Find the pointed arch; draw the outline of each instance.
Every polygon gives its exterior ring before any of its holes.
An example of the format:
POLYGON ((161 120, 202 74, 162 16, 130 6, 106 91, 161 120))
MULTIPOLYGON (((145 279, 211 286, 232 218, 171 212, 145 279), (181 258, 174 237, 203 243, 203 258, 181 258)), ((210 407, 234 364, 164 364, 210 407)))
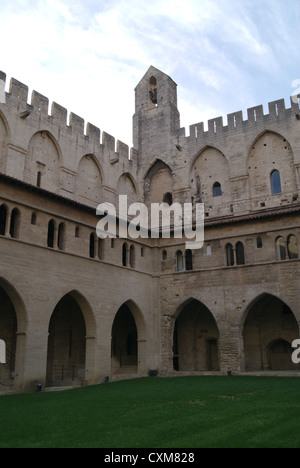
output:
POLYGON ((39 131, 32 136, 25 159, 24 181, 29 184, 34 185, 40 185, 41 188, 52 192, 57 193, 60 187, 60 168, 62 165, 62 154, 58 143, 54 136, 48 131, 39 131))
POLYGON ((55 306, 49 321, 49 330, 47 360, 47 385, 51 386, 60 385, 80 384, 80 382, 89 380, 93 381, 95 374, 95 349, 96 323, 92 309, 86 298, 78 290, 73 290, 62 297, 55 306))
POLYGON ((220 335, 217 323, 212 313, 203 303, 196 299, 190 298, 180 305, 175 315, 173 338, 173 362, 174 370, 181 371, 217 371, 220 369, 219 360, 219 339, 220 335))
POLYGON ((205 146, 195 157, 191 169, 190 179, 192 192, 195 199, 211 207, 212 215, 230 214, 230 205, 232 202, 232 191, 230 179, 230 172, 228 160, 224 153, 215 147, 211 146, 205 146))
POLYGON ((78 201, 85 204, 90 203, 96 206, 101 203, 102 197, 102 190, 103 180, 102 169, 97 159, 93 154, 89 154, 82 157, 78 165, 77 172, 75 180, 75 196, 78 201))
POLYGON ((266 130, 255 138, 249 150, 247 161, 247 170, 249 177, 249 186, 252 203, 253 208, 260 208, 262 203, 270 207, 276 202, 276 196, 284 194, 288 197, 292 197, 297 189, 297 185, 294 164, 294 156, 292 148, 285 136, 276 132, 270 130, 266 130))
POLYGON ((271 294, 263 293, 253 300, 247 308, 243 317, 243 335, 245 362, 245 367, 246 371, 276 370, 294 370, 300 367, 293 364, 291 357, 286 355, 286 346, 280 346, 283 342, 291 344, 294 340, 299 338, 299 326, 295 316, 292 310, 286 302, 271 294))
POLYGON ((3 113, 0 110, 0 171, 5 173, 6 171, 7 146, 9 141, 9 137, 10 133, 8 124, 6 119, 3 113))
POLYGON ((146 204, 155 203, 163 203, 165 198, 166 194, 168 194, 168 198, 174 200, 174 182, 173 173, 170 167, 166 163, 159 159, 157 159, 150 167, 146 173, 144 180, 145 180, 144 191, 146 204))

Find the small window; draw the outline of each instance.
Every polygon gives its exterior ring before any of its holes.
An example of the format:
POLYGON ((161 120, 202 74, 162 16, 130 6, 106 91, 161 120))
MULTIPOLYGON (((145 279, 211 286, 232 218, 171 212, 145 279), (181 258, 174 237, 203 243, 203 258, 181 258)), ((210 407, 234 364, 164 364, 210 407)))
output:
POLYGON ((158 102, 157 89, 157 81, 155 77, 151 77, 149 81, 149 95, 150 101, 153 105, 157 106, 158 102))
POLYGON ((10 236, 15 239, 18 238, 19 234, 20 222, 20 214, 19 210, 15 208, 12 212, 11 215, 10 232, 10 236))
POLYGON ((238 242, 236 245, 236 249, 237 265, 244 265, 245 263, 245 257, 244 250, 244 246, 242 242, 238 242))
POLYGON ((131 268, 135 268, 135 248, 132 244, 130 248, 130 266, 131 268))
POLYGON ((165 203, 169 205, 170 207, 173 203, 173 197, 171 193, 169 191, 168 193, 164 194, 163 201, 163 203, 165 203))
POLYGON ((280 194, 282 193, 281 180, 280 174, 278 170, 274 170, 271 175, 271 183, 272 193, 273 195, 280 194))
POLYGON ((283 237, 279 237, 276 242, 277 259, 280 261, 286 260, 287 256, 286 247, 285 241, 283 237))
POLYGON ((186 271, 192 271, 193 269, 193 257, 192 250, 187 250, 186 253, 186 271))
POLYGON ((183 264, 183 255, 181 251, 178 251, 176 255, 177 271, 178 272, 182 272, 183 270, 184 265, 183 264))
POLYGON ((39 171, 37 174, 37 187, 40 188, 41 186, 42 176, 42 172, 39 171))
POLYGON ((32 213, 31 220, 31 225, 36 226, 37 221, 37 217, 35 213, 32 213))
POLYGON ((100 260, 104 260, 104 241, 105 243, 104 239, 98 238, 98 259, 100 260))
POLYGON ((48 224, 48 229, 47 246, 50 248, 54 248, 54 240, 55 228, 55 224, 53 220, 50 220, 48 224))
POLYGON ((162 260, 165 261, 167 260, 167 252, 168 251, 164 250, 162 256, 162 260))
POLYGON ((221 184, 218 182, 216 182, 213 187, 213 197, 221 197, 223 195, 222 190, 221 184))
POLYGON ((90 240, 89 253, 89 257, 94 259, 95 257, 95 235, 93 232, 90 236, 90 240))
POLYGON ((232 244, 228 244, 226 247, 226 254, 227 262, 227 266, 234 266, 234 253, 232 244))
POLYGON ((80 228, 77 226, 76 225, 75 232, 75 238, 79 238, 80 236, 80 228))
POLYGON ((122 249, 122 265, 125 267, 127 267, 127 252, 128 248, 126 243, 124 243, 122 249))
POLYGON ((207 245, 206 250, 206 254, 207 256, 211 256, 212 254, 212 250, 211 245, 207 245))
POLYGON ((298 259, 298 249, 297 240, 296 236, 292 235, 290 235, 288 239, 288 258, 291 259, 298 259))
POLYGON ((7 216, 7 209, 4 204, 0 208, 0 235, 5 235, 6 224, 7 216))
POLYGON ((4 341, 2 340, 0 340, 0 364, 6 364, 6 345, 4 341))
POLYGON ((61 223, 58 228, 58 234, 57 245, 59 250, 64 250, 65 234, 65 227, 63 223, 61 223))
POLYGON ((141 247, 141 257, 144 258, 144 249, 145 248, 141 247))
POLYGON ((259 237, 257 239, 257 247, 258 249, 262 249, 263 248, 263 244, 262 239, 263 238, 259 237))

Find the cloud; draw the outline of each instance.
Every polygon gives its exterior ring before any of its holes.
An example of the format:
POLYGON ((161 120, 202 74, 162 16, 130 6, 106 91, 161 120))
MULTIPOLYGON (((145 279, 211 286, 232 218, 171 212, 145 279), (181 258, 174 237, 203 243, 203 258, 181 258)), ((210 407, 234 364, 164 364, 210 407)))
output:
POLYGON ((99 127, 127 143, 131 143, 131 121, 134 110, 134 88, 151 64, 170 75, 179 85, 179 100, 182 121, 187 124, 235 111, 244 106, 259 105, 264 98, 282 97, 283 80, 291 82, 300 77, 297 73, 298 53, 297 49, 300 11, 299 0, 231 0, 185 0, 153 0, 149 2, 144 0, 20 0, 0 3, 0 25, 1 35, 5 40, 1 49, 0 69, 13 76, 99 127))

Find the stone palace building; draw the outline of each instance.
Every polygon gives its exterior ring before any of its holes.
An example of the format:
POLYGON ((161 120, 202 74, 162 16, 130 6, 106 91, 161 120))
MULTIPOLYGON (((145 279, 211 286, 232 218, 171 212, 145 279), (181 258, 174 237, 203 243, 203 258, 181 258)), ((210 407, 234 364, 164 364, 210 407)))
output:
POLYGON ((270 103, 266 113, 261 105, 250 109, 245 117, 241 111, 229 115, 226 125, 221 117, 209 121, 207 131, 202 123, 191 125, 188 132, 180 126, 180 117, 177 105, 177 87, 172 78, 151 66, 136 88, 132 149, 84 120, 54 102, 49 109, 49 100, 35 91, 28 97, 28 87, 13 78, 6 93, 6 74, 0 73, 0 392, 34 391, 38 384, 47 387, 99 384, 108 378, 121 378, 152 375, 166 376, 208 373, 226 374, 229 367, 235 374, 271 372, 297 372, 300 367, 292 363, 292 341, 299 338, 300 312, 299 269, 300 208, 300 105, 293 99, 287 109, 284 100, 270 103), (96 207, 104 202, 116 205, 119 195, 127 195, 129 203, 205 203, 205 241, 202 250, 186 250, 185 239, 120 239, 98 239, 96 207))

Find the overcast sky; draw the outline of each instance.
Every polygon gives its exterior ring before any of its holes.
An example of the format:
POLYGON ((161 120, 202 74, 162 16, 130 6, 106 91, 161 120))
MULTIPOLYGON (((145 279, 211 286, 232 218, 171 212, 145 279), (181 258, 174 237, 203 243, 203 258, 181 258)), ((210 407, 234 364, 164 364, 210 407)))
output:
POLYGON ((181 115, 181 126, 186 126, 243 109, 246 116, 246 109, 255 105, 264 104, 266 111, 268 101, 285 98, 289 107, 288 99, 297 89, 291 85, 297 80, 300 89, 300 57, 299 42, 300 20, 300 0, 74 0, 0 0, 0 69, 7 74, 8 81, 12 76, 61 105, 127 144, 132 145, 132 116, 134 112, 134 89, 151 64, 169 75, 178 85, 179 108, 181 115))

